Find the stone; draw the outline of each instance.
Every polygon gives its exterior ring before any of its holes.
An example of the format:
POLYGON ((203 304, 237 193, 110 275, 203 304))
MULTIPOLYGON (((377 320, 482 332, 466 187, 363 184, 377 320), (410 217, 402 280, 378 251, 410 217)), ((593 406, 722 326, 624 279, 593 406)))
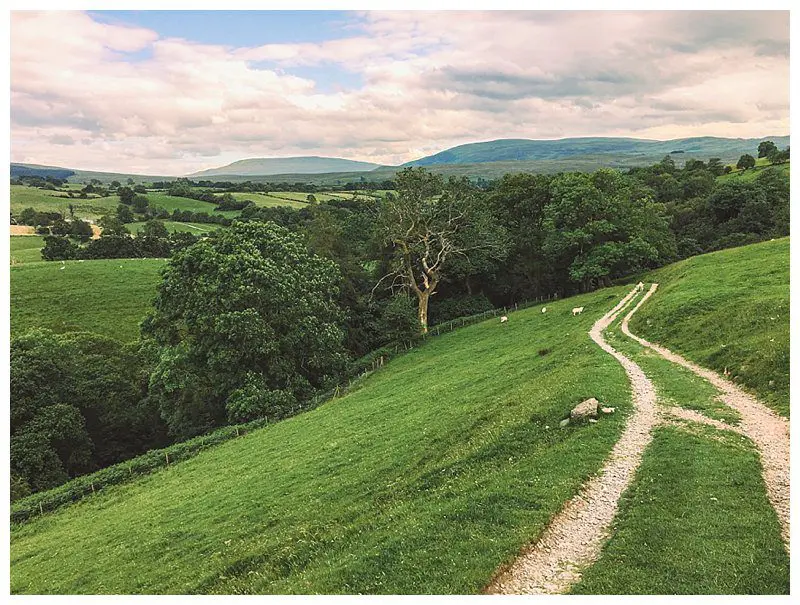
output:
POLYGON ((567 426, 568 425, 570 421, 569 418, 567 418, 560 421, 560 426, 563 427, 567 426))
POLYGON ((602 413, 607 414, 611 414, 615 412, 615 408, 611 407, 605 407, 601 408, 602 413))
POLYGON ((597 423, 598 421, 598 420, 594 418, 590 418, 589 421, 589 423, 597 423))
POLYGON ((597 416, 599 404, 598 400, 594 398, 585 400, 573 408, 570 413, 570 419, 575 420, 579 420, 597 416))

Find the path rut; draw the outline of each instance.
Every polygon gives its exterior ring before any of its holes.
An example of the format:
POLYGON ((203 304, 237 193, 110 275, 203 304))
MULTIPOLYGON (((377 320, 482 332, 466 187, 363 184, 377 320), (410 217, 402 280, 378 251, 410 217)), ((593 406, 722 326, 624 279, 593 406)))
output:
POLYGON ((682 366, 708 381, 721 392, 720 400, 741 414, 740 432, 752 440, 759 452, 762 465, 762 474, 769 499, 779 519, 782 538, 788 554, 789 550, 789 518, 790 500, 789 479, 790 439, 789 422, 735 384, 716 373, 690 361, 662 346, 650 342, 632 333, 628 325, 630 314, 622 322, 621 329, 628 336, 643 346, 652 350, 671 362, 682 366))
MULTIPOLYGON (((589 333, 591 338, 604 350, 616 358, 623 367, 631 383, 634 409, 621 436, 600 473, 587 482, 578 495, 572 498, 552 520, 539 539, 492 581, 485 591, 489 594, 556 594, 565 592, 580 579, 581 569, 596 560, 607 537, 622 494, 631 482, 641 461, 644 450, 651 440, 652 429, 658 421, 655 390, 652 383, 637 364, 610 346, 601 334, 616 318, 637 294, 638 289, 634 288, 615 307, 596 322, 589 333)), ((655 290, 655 283, 648 292, 626 316, 626 321, 655 290)))

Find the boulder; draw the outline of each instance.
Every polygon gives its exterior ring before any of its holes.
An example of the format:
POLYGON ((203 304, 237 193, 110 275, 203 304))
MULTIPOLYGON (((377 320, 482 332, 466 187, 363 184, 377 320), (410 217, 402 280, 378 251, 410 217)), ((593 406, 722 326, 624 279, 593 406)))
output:
POLYGON ((598 400, 594 398, 590 398, 577 405, 570 411, 570 420, 583 420, 592 417, 597 417, 599 404, 598 400))
POLYGON ((611 407, 602 407, 601 410, 604 414, 611 414, 615 412, 615 408, 611 407))

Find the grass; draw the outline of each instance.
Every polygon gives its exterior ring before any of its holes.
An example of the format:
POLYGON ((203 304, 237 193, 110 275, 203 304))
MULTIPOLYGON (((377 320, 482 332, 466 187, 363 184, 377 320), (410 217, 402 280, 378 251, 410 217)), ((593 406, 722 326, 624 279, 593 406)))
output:
POLYGON ((721 372, 727 367, 736 382, 751 390, 763 401, 782 415, 789 416, 789 237, 694 257, 647 274, 646 280, 660 283, 658 291, 637 313, 631 321, 631 328, 634 333, 665 346, 702 365, 721 372))
MULTIPOLYGON (((215 231, 223 226, 213 223, 190 223, 167 221, 163 221, 164 225, 170 233, 175 232, 189 232, 198 235, 215 231)), ((138 233, 144 227, 145 222, 126 223, 126 227, 134 234, 138 233)))
POLYGON ((29 263, 42 261, 41 250, 44 245, 44 237, 36 235, 23 235, 19 236, 10 236, 10 257, 12 265, 28 264, 29 263))
POLYGON ((276 196, 282 196, 286 198, 292 197, 290 193, 280 192, 274 194, 254 192, 235 192, 230 194, 238 200, 252 200, 257 206, 262 207, 288 206, 297 209, 307 207, 308 203, 305 201, 308 194, 301 194, 303 197, 288 199, 282 199, 276 196))
POLYGON ((543 529, 550 517, 600 465, 618 437, 630 407, 629 387, 621 366, 587 339, 588 327, 624 293, 620 287, 549 304, 545 316, 536 307, 512 314, 506 326, 495 319, 432 339, 364 380, 360 389, 315 410, 237 439, 132 483, 115 487, 11 530, 11 591, 24 593, 476 593, 487 583, 496 567, 511 558, 543 529), (558 424, 574 404, 592 395, 620 411, 596 424, 560 428, 558 424), (579 303, 588 309, 583 315, 573 319, 569 308, 579 303))
POLYGON ((56 332, 87 331, 103 334, 125 341, 136 340, 139 332, 138 326, 155 296, 155 289, 160 280, 159 270, 165 263, 160 259, 110 259, 112 260, 68 261, 63 271, 61 262, 45 262, 11 266, 10 273, 11 334, 15 335, 37 327, 48 328, 56 332))
POLYGON ((60 212, 65 216, 69 217, 69 204, 73 205, 75 217, 85 219, 94 220, 107 213, 115 211, 119 203, 119 198, 115 196, 100 198, 81 199, 77 198, 72 199, 57 197, 65 194, 62 192, 45 190, 21 185, 10 185, 10 210, 16 215, 26 208, 31 207, 38 211, 60 212))
MULTIPOLYGON (((619 329, 624 313, 605 332, 606 340, 617 350, 621 352, 637 363, 656 386, 660 405, 678 406, 698 411, 711 418, 737 426, 741 418, 739 413, 717 399, 719 393, 715 387, 689 370, 667 361, 655 352, 643 347, 623 334, 619 329)), ((640 295, 631 302, 631 309, 638 301, 640 295)), ((646 283, 645 290, 650 286, 646 283)))
POLYGON ((703 429, 709 436, 688 433, 678 428, 666 427, 657 429, 632 485, 623 497, 614 532, 598 561, 584 573, 582 580, 572 591, 579 594, 789 594, 789 559, 782 545, 778 520, 766 497, 757 453, 748 441, 737 435, 725 436, 721 433, 703 429))
POLYGON ((790 162, 772 166, 766 158, 759 158, 755 167, 747 170, 736 169, 729 173, 717 177, 718 183, 733 182, 749 182, 754 181, 765 169, 774 168, 781 171, 788 177, 790 173, 790 162))

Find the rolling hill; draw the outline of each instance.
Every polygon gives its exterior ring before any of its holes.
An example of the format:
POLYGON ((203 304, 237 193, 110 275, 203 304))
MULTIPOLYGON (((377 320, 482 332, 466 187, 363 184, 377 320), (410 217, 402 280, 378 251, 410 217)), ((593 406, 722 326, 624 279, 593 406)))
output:
POLYGON ((754 139, 738 139, 714 137, 698 137, 663 141, 629 138, 596 137, 592 138, 571 138, 554 140, 505 139, 461 145, 404 164, 404 166, 427 166, 461 164, 476 164, 493 162, 557 160, 567 158, 578 158, 594 156, 612 156, 616 158, 649 157, 657 161, 667 154, 674 154, 677 160, 681 160, 684 154, 718 157, 725 161, 735 160, 743 153, 754 153, 760 142, 766 139, 772 140, 780 149, 789 145, 789 136, 779 136, 754 139))
MULTIPOLYGON (((630 167, 651 165, 670 153, 679 166, 689 159, 707 160, 711 157, 720 157, 725 163, 734 163, 744 153, 755 155, 759 141, 772 140, 780 149, 790 145, 790 136, 777 136, 746 139, 700 137, 660 141, 630 138, 599 137, 552 140, 506 139, 462 145, 397 166, 386 166, 335 158, 312 157, 251 159, 238 161, 226 166, 193 173, 189 177, 210 180, 270 182, 306 182, 322 185, 334 185, 360 181, 378 182, 392 179, 398 170, 407 166, 422 166, 446 176, 466 176, 470 178, 498 178, 508 172, 554 173, 564 171, 591 171, 604 167, 624 169, 630 167)), ((29 164, 11 163, 11 176, 34 174, 66 177, 70 182, 83 182, 95 178, 105 183, 132 178, 137 182, 171 181, 178 177, 170 177, 98 172, 29 164)))
POLYGON ((240 160, 222 167, 200 171, 189 175, 191 178, 234 175, 239 176, 248 176, 286 174, 314 174, 336 172, 367 172, 379 167, 378 164, 350 160, 338 158, 311 156, 304 156, 300 157, 270 158, 257 158, 240 160))

